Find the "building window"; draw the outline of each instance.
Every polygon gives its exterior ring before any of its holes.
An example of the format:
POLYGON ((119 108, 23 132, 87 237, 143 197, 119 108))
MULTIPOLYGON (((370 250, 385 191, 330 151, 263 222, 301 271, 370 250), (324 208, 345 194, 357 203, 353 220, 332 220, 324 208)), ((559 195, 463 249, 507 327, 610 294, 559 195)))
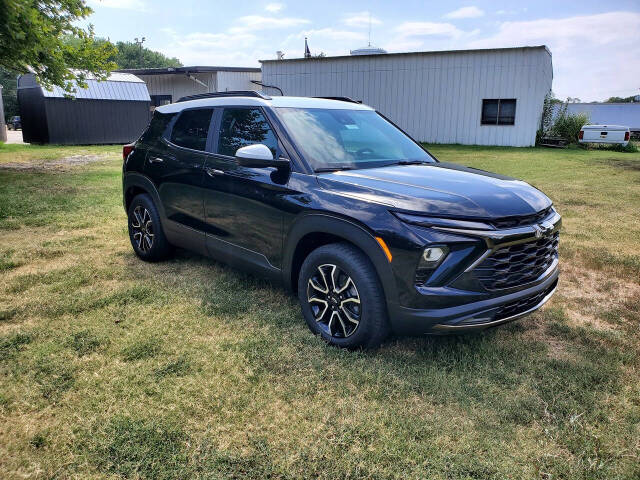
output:
POLYGON ((171 135, 171 142, 176 145, 190 149, 204 151, 206 147, 207 138, 213 110, 211 109, 196 109, 194 110, 186 110, 181 113, 174 126, 171 135))
POLYGON ((151 103, 151 110, 153 111, 157 107, 165 105, 172 103, 172 96, 170 95, 150 95, 151 103))
POLYGON ((515 123, 516 99, 483 99, 481 123, 483 125, 514 125, 515 123))

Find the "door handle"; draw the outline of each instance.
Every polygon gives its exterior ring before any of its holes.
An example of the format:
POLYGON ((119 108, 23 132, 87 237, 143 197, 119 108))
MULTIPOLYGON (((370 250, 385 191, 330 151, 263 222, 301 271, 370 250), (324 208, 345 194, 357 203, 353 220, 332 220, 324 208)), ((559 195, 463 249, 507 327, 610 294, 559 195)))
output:
POLYGON ((225 174, 225 172, 221 170, 217 169, 210 168, 206 168, 206 173, 211 177, 221 176, 225 174))
POLYGON ((164 161, 164 159, 157 157, 152 156, 148 158, 149 163, 163 163, 164 161))

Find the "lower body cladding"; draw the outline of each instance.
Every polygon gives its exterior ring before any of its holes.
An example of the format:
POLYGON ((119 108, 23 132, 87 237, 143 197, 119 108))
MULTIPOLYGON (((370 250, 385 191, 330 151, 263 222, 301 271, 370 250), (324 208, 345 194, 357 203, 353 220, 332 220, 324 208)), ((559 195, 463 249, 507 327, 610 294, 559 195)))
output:
POLYGON ((543 306, 552 296, 558 284, 558 245, 561 217, 553 210, 541 224, 500 230, 480 231, 446 229, 447 233, 476 238, 486 250, 471 264, 463 271, 454 267, 455 275, 443 283, 438 283, 438 269, 426 281, 423 275, 416 275, 412 297, 413 305, 404 305, 388 302, 391 325, 395 333, 410 335, 459 333, 485 329, 515 320, 531 313, 543 306))
POLYGON ((558 281, 558 272, 557 267, 545 281, 533 287, 516 292, 511 294, 458 306, 432 310, 428 309, 414 309, 398 306, 390 309, 392 327, 397 334, 409 335, 459 333, 480 330, 500 325, 515 320, 531 313, 543 306, 551 297, 555 291, 558 281))

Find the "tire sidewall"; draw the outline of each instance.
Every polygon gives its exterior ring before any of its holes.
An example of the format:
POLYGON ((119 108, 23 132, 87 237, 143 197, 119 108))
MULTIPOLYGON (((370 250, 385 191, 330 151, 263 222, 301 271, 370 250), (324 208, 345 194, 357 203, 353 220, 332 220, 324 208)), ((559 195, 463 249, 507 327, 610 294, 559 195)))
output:
POLYGON ((298 295, 303 315, 308 326, 312 332, 320 336, 327 342, 333 345, 344 348, 352 348, 367 345, 369 341, 374 322, 371 316, 377 313, 372 302, 377 301, 377 292, 372 291, 376 282, 366 280, 366 272, 361 272, 359 268, 350 264, 343 256, 320 248, 309 255, 303 264, 299 275, 298 286, 298 295), (361 302, 361 310, 360 321, 356 332, 346 338, 340 338, 332 337, 323 330, 315 319, 307 299, 307 283, 318 267, 327 263, 334 264, 351 277, 356 286, 361 302))
POLYGON ((162 239, 160 238, 162 234, 161 229, 162 228, 159 215, 153 202, 149 196, 144 194, 142 194, 135 197, 130 204, 128 212, 128 231, 131 244, 137 256, 142 259, 151 261, 154 260, 160 256, 161 243, 162 239), (133 237, 134 233, 132 225, 133 212, 137 206, 141 206, 148 211, 151 217, 153 226, 154 236, 152 247, 151 249, 145 252, 140 250, 137 246, 135 239, 133 237))

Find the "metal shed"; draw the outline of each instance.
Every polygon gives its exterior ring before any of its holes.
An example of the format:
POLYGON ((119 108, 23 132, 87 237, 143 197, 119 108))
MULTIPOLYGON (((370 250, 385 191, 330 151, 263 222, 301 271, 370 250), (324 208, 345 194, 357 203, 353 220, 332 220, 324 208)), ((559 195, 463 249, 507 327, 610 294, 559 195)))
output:
POLYGON ((87 80, 87 88, 77 88, 73 98, 66 97, 64 91, 58 86, 49 91, 38 84, 33 74, 21 75, 18 79, 18 100, 22 119, 23 141, 30 143, 74 144, 103 144, 126 143, 136 140, 148 124, 150 117, 150 98, 145 83, 133 75, 121 73, 113 73, 104 81, 98 81, 92 78, 87 80))
MULTIPOLYGON (((545 95, 551 90, 553 74, 551 52, 544 46, 531 47, 357 55, 304 59, 262 60, 262 80, 265 85, 279 86, 286 95, 309 96, 348 97, 374 107, 418 140, 428 142, 491 145, 530 146, 535 144, 536 131, 539 127, 545 95)), ((265 89, 268 94, 278 94, 270 89, 265 89)))

